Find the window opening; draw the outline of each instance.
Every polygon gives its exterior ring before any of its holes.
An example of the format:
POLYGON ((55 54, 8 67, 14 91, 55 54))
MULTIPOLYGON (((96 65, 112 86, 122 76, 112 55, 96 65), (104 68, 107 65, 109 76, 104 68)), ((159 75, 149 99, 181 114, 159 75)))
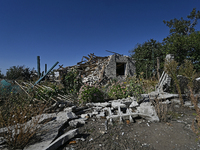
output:
POLYGON ((116 74, 117 76, 121 75, 125 75, 125 67, 126 63, 116 63, 116 74))

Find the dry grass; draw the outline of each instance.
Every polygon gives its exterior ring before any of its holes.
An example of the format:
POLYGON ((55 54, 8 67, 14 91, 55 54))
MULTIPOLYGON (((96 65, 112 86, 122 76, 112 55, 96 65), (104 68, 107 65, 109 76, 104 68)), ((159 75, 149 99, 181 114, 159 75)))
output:
POLYGON ((200 139, 200 108, 198 106, 198 97, 196 96, 194 96, 193 92, 191 87, 188 87, 190 92, 190 97, 191 101, 194 106, 196 112, 196 116, 195 119, 194 119, 191 127, 193 131, 198 137, 199 141, 200 139))
POLYGON ((38 122, 39 124, 40 117, 39 117, 42 113, 45 107, 45 105, 41 103, 36 102, 38 103, 33 102, 31 98, 29 98, 23 93, 20 93, 16 94, 11 94, 6 100, 0 108, 0 125, 4 131, 0 134, 2 134, 5 140, 9 147, 14 148, 24 148, 30 140, 35 134, 39 126, 38 122), (33 117, 36 116, 37 114, 37 117, 33 117))
POLYGON ((182 97, 180 85, 177 77, 179 75, 178 62, 177 62, 174 60, 168 61, 166 60, 165 66, 165 70, 168 75, 172 78, 176 86, 177 92, 178 90, 179 97, 181 104, 182 107, 184 103, 184 102, 182 97))
POLYGON ((158 80, 143 80, 143 88, 145 92, 145 93, 149 93, 156 90, 155 89, 155 88, 158 83, 158 80))
POLYGON ((156 98, 153 102, 152 102, 155 108, 157 114, 160 120, 160 121, 167 122, 170 118, 174 117, 172 116, 174 113, 173 108, 173 104, 164 104, 160 102, 161 101, 156 98))

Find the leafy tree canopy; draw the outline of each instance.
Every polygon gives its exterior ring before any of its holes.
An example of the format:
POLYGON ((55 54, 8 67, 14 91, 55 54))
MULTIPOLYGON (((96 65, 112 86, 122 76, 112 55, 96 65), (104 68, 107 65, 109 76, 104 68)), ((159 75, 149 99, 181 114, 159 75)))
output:
POLYGON ((198 31, 199 32, 194 32, 189 35, 185 35, 177 34, 177 33, 170 36, 163 40, 165 44, 164 44, 163 48, 167 55, 168 54, 174 54, 175 58, 175 60, 181 64, 184 62, 184 59, 192 60, 191 61, 197 71, 200 71, 200 36, 200 32, 198 31))
POLYGON ((176 19, 176 18, 169 21, 164 21, 165 24, 170 28, 170 32, 171 34, 167 37, 163 39, 163 44, 164 44, 163 48, 166 54, 174 54, 175 58, 175 59, 179 64, 179 65, 183 64, 185 58, 191 61, 197 71, 200 71, 200 45, 199 40, 200 42, 200 31, 195 31, 195 27, 197 24, 197 20, 200 19, 200 11, 196 11, 195 7, 187 18, 190 20, 184 20, 182 17, 180 20, 176 19))
POLYGON ((181 16, 181 19, 172 19, 169 21, 165 21, 165 20, 163 21, 165 25, 166 24, 170 29, 170 34, 177 34, 188 35, 196 30, 195 29, 194 27, 197 25, 197 20, 200 19, 200 11, 196 11, 196 8, 193 8, 192 12, 186 17, 190 20, 184 20, 181 16))
POLYGON ((172 19, 169 21, 163 21, 170 29, 170 35, 163 39, 163 43, 162 44, 152 39, 142 44, 137 44, 136 48, 130 51, 131 55, 136 61, 136 73, 138 74, 143 71, 146 77, 146 74, 150 77, 152 70, 155 70, 156 66, 156 57, 160 57, 160 67, 162 70, 164 63, 164 59, 167 53, 168 54, 174 54, 175 58, 175 59, 179 64, 180 66, 184 61, 184 59, 190 59, 194 66, 197 71, 200 71, 200 31, 195 31, 195 27, 197 24, 198 19, 200 19, 200 11, 196 11, 196 8, 194 8, 191 13, 187 16, 187 20, 182 19, 184 18, 178 19, 172 19), (146 69, 148 69, 147 73, 146 73, 146 69))
POLYGON ((4 76, 1 72, 1 69, 0 72, 0 79, 3 78, 4 78, 4 76))
POLYGON ((34 67, 32 70, 29 68, 25 68, 25 66, 13 66, 8 69, 7 70, 6 74, 6 78, 12 80, 21 79, 26 80, 30 80, 30 77, 33 72, 34 72, 34 67))
POLYGON ((139 74, 140 72, 144 72, 145 77, 147 76, 149 77, 152 73, 152 71, 155 71, 156 67, 156 57, 160 57, 160 61, 161 67, 163 67, 164 57, 164 53, 162 49, 162 44, 156 41, 156 40, 151 39, 141 44, 137 44, 137 47, 130 51, 128 52, 131 53, 131 57, 135 59, 133 60, 136 60, 136 73, 139 74))

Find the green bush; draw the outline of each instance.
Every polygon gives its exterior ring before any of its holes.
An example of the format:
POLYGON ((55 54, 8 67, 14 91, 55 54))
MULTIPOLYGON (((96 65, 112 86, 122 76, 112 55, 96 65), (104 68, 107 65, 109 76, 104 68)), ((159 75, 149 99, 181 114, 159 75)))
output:
POLYGON ((126 95, 129 93, 127 93, 125 84, 121 83, 119 81, 117 82, 113 82, 110 87, 109 86, 107 93, 108 91, 108 96, 113 99, 118 99, 125 98, 129 95, 126 95))
POLYGON ((76 95, 79 91, 79 90, 83 84, 81 78, 79 76, 79 72, 75 69, 72 70, 62 77, 62 81, 61 81, 64 86, 64 88, 67 93, 67 94, 71 94, 76 95))
POLYGON ((8 69, 7 70, 6 74, 6 78, 10 80, 29 80, 31 79, 31 75, 34 71, 34 67, 33 69, 27 68, 24 66, 13 66, 8 69))
POLYGON ((130 96, 134 96, 138 101, 141 97, 141 93, 142 94, 144 93, 143 86, 143 78, 141 77, 142 73, 139 75, 139 78, 136 78, 136 76, 133 76, 126 79, 127 81, 126 91, 127 93, 126 95, 130 96))
POLYGON ((80 96, 78 96, 78 100, 79 104, 84 104, 90 102, 100 102, 104 100, 103 92, 101 91, 99 86, 95 85, 91 85, 91 87, 89 84, 85 84, 81 86, 79 93, 76 93, 80 96))

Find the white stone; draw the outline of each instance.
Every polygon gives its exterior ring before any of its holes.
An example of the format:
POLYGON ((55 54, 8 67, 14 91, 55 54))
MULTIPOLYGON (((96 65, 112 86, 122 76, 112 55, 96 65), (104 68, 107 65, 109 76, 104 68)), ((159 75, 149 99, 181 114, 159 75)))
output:
POLYGON ((64 112, 71 112, 77 107, 75 106, 71 106, 73 107, 68 107, 64 109, 64 112))
POLYGON ((71 130, 66 133, 65 133, 59 137, 47 147, 43 150, 55 150, 66 142, 70 139, 77 135, 78 133, 78 129, 73 129, 75 130, 71 130))
POLYGON ((100 112, 100 114, 97 114, 96 117, 99 118, 105 117, 105 113, 104 112, 100 112))
POLYGON ((81 114, 81 118, 88 118, 90 116, 87 114, 81 114))
POLYGON ((141 103, 139 107, 137 107, 137 109, 139 113, 138 115, 148 120, 153 122, 154 121, 159 121, 159 119, 156 112, 154 107, 152 105, 151 107, 151 102, 144 102, 146 103, 141 103))
POLYGON ((170 101, 177 104, 181 104, 180 100, 178 99, 173 99, 170 101))
POLYGON ((68 113, 61 111, 63 112, 59 112, 57 115, 57 116, 56 120, 59 121, 63 120, 67 121, 68 119, 79 118, 72 112, 66 112, 68 113))
POLYGON ((133 101, 130 105, 129 107, 136 107, 140 105, 136 102, 138 101, 133 101))
POLYGON ((192 106, 191 101, 186 101, 184 105, 185 107, 189 107, 192 106))
POLYGON ((120 102, 113 101, 111 104, 111 106, 115 109, 119 108, 117 107, 120 106, 120 108, 126 108, 128 107, 124 104, 123 104, 120 102))
POLYGON ((69 125, 73 127, 77 127, 78 124, 85 124, 85 122, 86 118, 81 118, 77 119, 69 121, 69 125))
POLYGON ((170 104, 172 102, 168 100, 167 100, 163 102, 160 102, 160 104, 170 104))

